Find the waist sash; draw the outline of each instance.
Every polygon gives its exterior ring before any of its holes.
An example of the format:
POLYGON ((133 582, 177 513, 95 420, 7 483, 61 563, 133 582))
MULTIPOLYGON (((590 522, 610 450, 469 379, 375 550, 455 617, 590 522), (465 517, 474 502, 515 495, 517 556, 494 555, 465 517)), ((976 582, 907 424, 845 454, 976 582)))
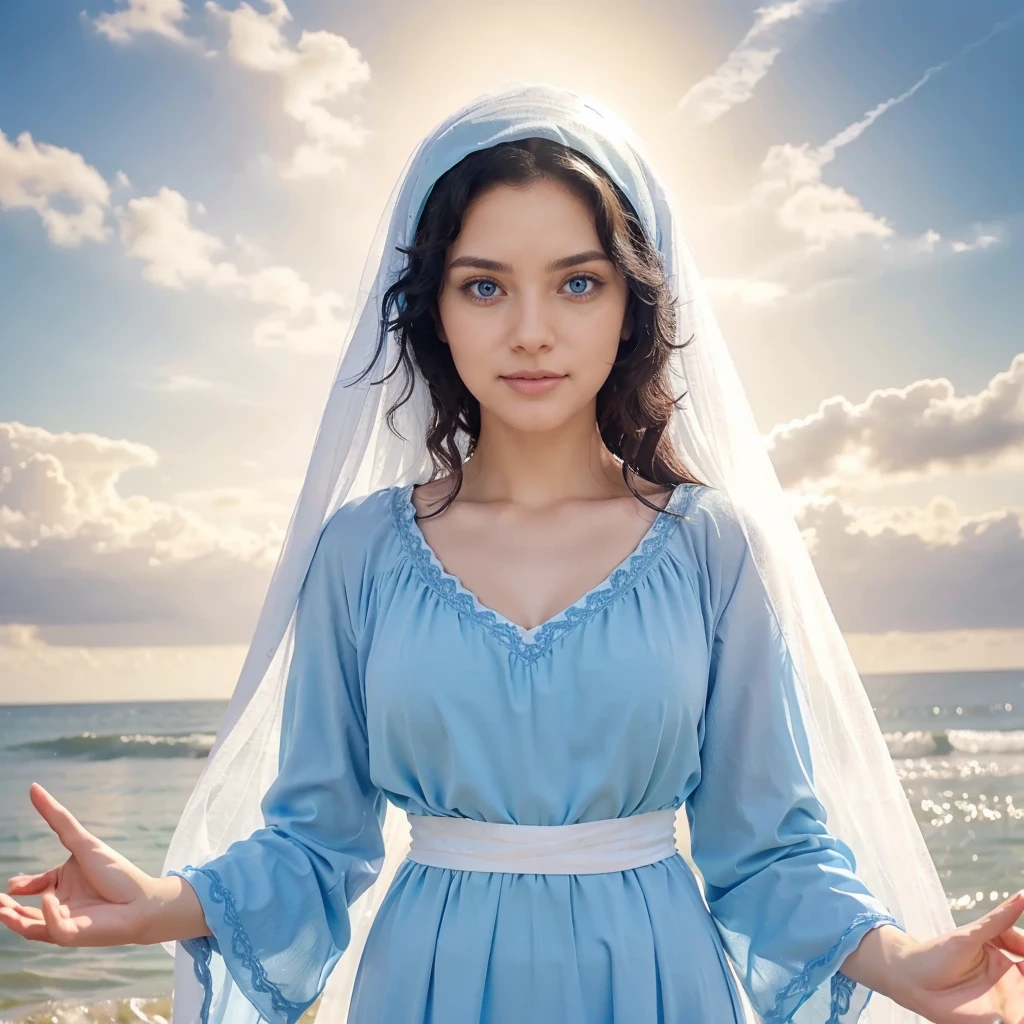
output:
POLYGON ((469 871, 557 874, 585 874, 620 871, 640 867, 677 854, 674 831, 676 810, 669 808, 616 818, 552 826, 525 825, 480 821, 463 817, 408 814, 413 842, 407 858, 424 865, 469 871))

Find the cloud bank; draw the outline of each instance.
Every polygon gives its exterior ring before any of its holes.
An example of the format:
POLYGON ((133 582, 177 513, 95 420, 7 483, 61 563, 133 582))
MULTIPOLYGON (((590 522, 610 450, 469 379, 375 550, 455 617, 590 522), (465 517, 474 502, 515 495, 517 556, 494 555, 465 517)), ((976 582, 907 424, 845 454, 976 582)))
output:
POLYGON ((240 643, 248 640, 283 538, 280 528, 263 531, 216 526, 184 506, 121 493, 122 478, 128 471, 156 466, 158 453, 146 445, 84 433, 56 433, 17 422, 0 423, 0 625, 9 627, 9 638, 25 640, 24 627, 34 627, 33 636, 49 644, 107 645, 240 643))

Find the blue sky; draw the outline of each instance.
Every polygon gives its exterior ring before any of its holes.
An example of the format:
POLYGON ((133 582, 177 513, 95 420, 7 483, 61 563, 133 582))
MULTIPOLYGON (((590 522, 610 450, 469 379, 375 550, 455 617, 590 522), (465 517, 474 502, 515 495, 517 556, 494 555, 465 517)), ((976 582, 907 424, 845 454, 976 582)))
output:
POLYGON ((0 567, 0 699, 166 695, 186 659, 200 696, 228 693, 300 481, 376 219, 411 148, 439 119, 492 83, 511 76, 555 81, 599 95, 640 131, 679 202, 720 320, 784 483, 792 487, 825 586, 862 671, 1023 665, 1024 607, 1024 543, 1024 364, 1016 363, 1024 318, 1024 126, 1016 106, 1024 91, 1024 3, 825 0, 613 4, 324 3, 215 3, 19 0, 0 9, 0 567), (95 223, 81 240, 60 239, 45 218, 80 215, 90 204, 95 223), (218 565, 217 611, 194 599, 202 558, 218 565), (324 99, 302 54, 317 49, 339 91, 324 99), (866 613, 878 590, 897 593, 900 604, 866 613), (85 615, 81 606, 96 586, 114 596, 85 615), (954 600, 924 582, 947 577, 954 600), (843 415, 814 419, 829 400, 843 415), (108 556, 88 547, 101 534, 108 556))

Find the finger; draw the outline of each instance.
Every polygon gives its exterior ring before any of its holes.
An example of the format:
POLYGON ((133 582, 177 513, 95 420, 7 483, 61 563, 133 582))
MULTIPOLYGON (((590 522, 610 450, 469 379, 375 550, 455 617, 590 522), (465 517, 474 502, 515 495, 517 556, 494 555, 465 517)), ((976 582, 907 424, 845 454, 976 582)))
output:
POLYGON ((30 789, 30 799, 37 810, 68 850, 73 853, 85 846, 92 846, 97 842, 96 838, 81 824, 69 810, 60 803, 38 783, 33 783, 30 789))
POLYGON ((18 914, 6 907, 0 907, 0 921, 13 932, 29 940, 48 942, 53 943, 53 940, 45 923, 41 921, 33 921, 18 914))
POLYGON ((1014 925, 1024 911, 1024 891, 1018 891, 1001 905, 976 920, 968 929, 975 938, 982 940, 992 940, 1003 933, 1014 925))
POLYGON ((58 869, 54 867, 40 874, 34 875, 20 875, 12 876, 8 883, 8 894, 31 895, 40 893, 48 887, 55 887, 57 883, 57 873, 58 869))
POLYGON ((27 918, 34 920, 43 921, 41 909, 34 907, 20 904, 9 896, 5 894, 0 894, 0 906, 15 912, 27 918))
POLYGON ((59 945, 71 945, 75 936, 75 931, 60 912, 60 904, 55 894, 51 890, 42 894, 42 909, 45 925, 49 934, 54 942, 59 945))
POLYGON ((994 944, 1007 951, 1015 954, 1024 956, 1024 931, 1016 927, 1011 927, 1000 934, 992 941, 994 944))

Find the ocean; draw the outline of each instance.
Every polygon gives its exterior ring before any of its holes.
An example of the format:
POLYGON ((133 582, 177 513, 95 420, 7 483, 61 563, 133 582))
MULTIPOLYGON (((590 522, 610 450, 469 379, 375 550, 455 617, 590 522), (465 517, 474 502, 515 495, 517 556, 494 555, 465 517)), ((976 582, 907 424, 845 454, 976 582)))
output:
MULTIPOLYGON (((76 705, 0 706, 0 885, 17 872, 38 872, 63 861, 67 853, 27 799, 32 781, 41 783, 92 831, 147 872, 159 875, 172 832, 213 741, 227 701, 190 701, 76 705)), ((939 873, 957 925, 975 919, 1024 884, 1024 670, 977 673, 947 673, 864 676, 866 690, 939 873)), ((172 961, 160 945, 99 949, 66 949, 25 941, 0 925, 0 1020, 24 1020, 30 1009, 55 998, 91 1007, 110 999, 166 997, 171 992, 172 961)), ((126 1019, 149 1019, 140 1011, 126 1019)))

